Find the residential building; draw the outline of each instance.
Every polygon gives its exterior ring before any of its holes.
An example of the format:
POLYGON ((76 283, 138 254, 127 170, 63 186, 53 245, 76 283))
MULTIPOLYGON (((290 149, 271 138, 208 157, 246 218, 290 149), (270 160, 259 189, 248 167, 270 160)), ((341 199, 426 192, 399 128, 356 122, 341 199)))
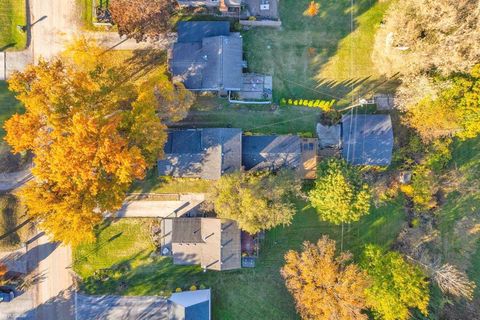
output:
POLYGON ((264 135, 262 136, 244 136, 242 140, 242 164, 245 170, 261 171, 262 170, 270 170, 274 171, 284 167, 297 168, 301 165, 301 140, 298 136, 290 135, 264 135))
POLYGON ((241 159, 242 133, 241 129, 229 128, 204 128, 202 129, 172 130, 168 132, 168 139, 164 148, 165 158, 157 161, 158 173, 161 176, 200 178, 213 180, 218 179, 225 173, 237 171, 241 169, 241 159))
POLYGON ((342 118, 342 157, 352 164, 357 165, 388 166, 391 162, 394 138, 390 115, 374 114, 358 114, 356 115, 344 115, 342 118))
POLYGON ((221 271, 241 268, 241 232, 236 221, 230 220, 226 220, 215 218, 197 218, 177 218, 172 220, 172 252, 174 264, 187 265, 197 264, 206 269, 221 271))
POLYGON ((87 295, 79 293, 75 293, 75 319, 82 320, 90 320, 94 319, 99 320, 136 319, 153 320, 211 320, 211 289, 200 290, 179 292, 174 293, 168 298, 157 296, 117 296, 113 295, 101 296, 87 295))
POLYGON ((226 21, 187 21, 178 23, 177 28, 178 35, 177 40, 169 54, 169 64, 170 70, 174 77, 174 81, 182 82, 186 88, 192 91, 209 92, 215 92, 230 97, 232 93, 244 103, 259 103, 259 101, 270 102, 272 98, 272 76, 255 73, 244 73, 243 69, 247 67, 246 61, 243 60, 243 39, 240 33, 230 33, 230 23, 226 21))
POLYGON ((243 68, 245 64, 243 60, 243 39, 239 33, 229 33, 230 26, 228 21, 195 21, 193 22, 180 22, 178 25, 178 41, 174 44, 170 60, 170 68, 175 80, 183 82, 186 88, 193 91, 212 91, 216 92, 241 91, 243 84, 243 68))

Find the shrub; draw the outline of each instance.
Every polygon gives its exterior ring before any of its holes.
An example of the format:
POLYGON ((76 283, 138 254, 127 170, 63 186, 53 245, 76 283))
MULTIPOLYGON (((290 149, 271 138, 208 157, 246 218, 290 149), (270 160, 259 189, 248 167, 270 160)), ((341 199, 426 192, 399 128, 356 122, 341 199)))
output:
POLYGON ((177 292, 182 292, 182 289, 178 287, 175 289, 175 292, 179 293, 177 292))
POLYGON ((190 291, 196 291, 197 289, 198 288, 194 285, 193 284, 190 288, 190 291))
POLYGON ((292 99, 288 99, 288 104, 291 105, 293 104, 293 100, 292 99))
POLYGON ((287 102, 285 98, 282 98, 280 101, 280 105, 284 106, 284 104, 285 106, 287 102))
POLYGON ((297 106, 298 104, 298 100, 294 100, 294 105, 297 106))
POLYGON ((206 286, 204 284, 200 284, 199 289, 202 290, 206 289, 206 286))
POLYGON ((311 107, 315 106, 314 105, 314 101, 312 100, 311 100, 308 102, 308 106, 311 107))
POLYGON ((400 186, 400 190, 407 196, 409 197, 413 197, 414 191, 413 186, 409 184, 407 185, 405 184, 400 186))

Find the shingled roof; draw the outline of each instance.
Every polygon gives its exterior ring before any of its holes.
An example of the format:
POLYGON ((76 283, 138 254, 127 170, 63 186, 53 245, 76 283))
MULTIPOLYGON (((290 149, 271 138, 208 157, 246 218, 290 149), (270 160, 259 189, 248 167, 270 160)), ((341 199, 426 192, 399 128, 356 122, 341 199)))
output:
POLYGON ((222 21, 210 22, 199 21, 201 22, 181 22, 178 26, 178 42, 174 44, 170 64, 170 69, 176 79, 182 81, 187 89, 193 90, 214 91, 227 90, 237 91, 241 90, 243 82, 242 74, 243 64, 243 41, 240 33, 229 33, 229 22, 222 21))
POLYGON ((222 174, 240 170, 241 166, 241 161, 242 133, 241 129, 231 128, 205 128, 201 129, 173 130, 168 133, 168 139, 164 148, 165 158, 157 161, 159 176, 190 177, 194 177, 214 180, 220 178, 222 174))
POLYGON ((350 163, 356 165, 369 165, 386 166, 390 164, 392 155, 393 143, 393 133, 390 115, 374 115, 361 114, 353 116, 349 115, 342 117, 342 156, 350 163))
POLYGON ((231 220, 225 220, 214 218, 178 218, 173 219, 172 234, 172 248, 174 264, 188 265, 191 264, 198 264, 205 268, 213 270, 228 270, 241 268, 241 233, 236 222, 231 220))
POLYGON ((269 136, 244 136, 242 142, 242 163, 246 170, 277 170, 284 167, 293 168, 298 168, 301 163, 301 140, 298 136, 290 135, 271 135, 269 136))

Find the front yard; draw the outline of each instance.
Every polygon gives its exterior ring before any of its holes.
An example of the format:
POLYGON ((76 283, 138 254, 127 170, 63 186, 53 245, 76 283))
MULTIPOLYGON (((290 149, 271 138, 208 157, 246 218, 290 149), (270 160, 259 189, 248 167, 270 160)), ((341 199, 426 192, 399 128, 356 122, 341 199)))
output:
POLYGON ((25 48, 27 40, 26 33, 19 30, 16 25, 25 26, 27 22, 26 17, 26 5, 25 0, 2 0, 0 7, 0 51, 11 50, 20 50, 25 48))
MULTIPOLYGON (((191 285, 211 287, 213 291, 213 314, 215 319, 293 319, 297 318, 292 299, 285 287, 279 272, 285 252, 290 249, 299 249, 304 240, 315 241, 323 234, 328 234, 339 241, 340 227, 319 221, 317 214, 303 202, 298 202, 298 212, 291 226, 270 231, 261 245, 261 253, 257 268, 223 272, 208 271, 204 274, 201 268, 196 266, 174 266, 169 258, 158 257, 153 258, 149 255, 155 250, 149 238, 149 226, 152 220, 146 219, 121 219, 108 224, 100 229, 96 243, 79 247, 74 254, 74 270, 85 279, 82 285, 83 290, 91 294, 105 294, 148 295, 168 294, 179 287, 186 291, 191 285), (95 271, 112 267, 111 271, 97 272, 97 276, 93 276, 95 271)), ((388 247, 396 237, 404 223, 403 200, 398 199, 383 207, 373 210, 372 214, 357 223, 345 228, 344 246, 352 251, 357 257, 364 244, 372 242, 388 247)))

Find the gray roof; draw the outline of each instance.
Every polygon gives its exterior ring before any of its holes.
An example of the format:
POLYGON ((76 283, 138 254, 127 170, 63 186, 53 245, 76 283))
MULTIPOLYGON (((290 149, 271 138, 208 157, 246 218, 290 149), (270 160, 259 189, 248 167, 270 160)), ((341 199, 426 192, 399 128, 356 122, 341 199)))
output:
POLYGON ((386 166, 390 164, 392 155, 393 143, 393 133, 390 115, 372 115, 361 114, 354 116, 347 115, 342 117, 342 156, 350 163, 356 165, 371 165, 386 166))
POLYGON ((201 129, 174 130, 169 132, 167 142, 164 149, 165 153, 165 158, 157 162, 159 175, 164 176, 169 175, 177 177, 193 177, 216 180, 220 178, 222 174, 240 170, 241 166, 241 155, 242 133, 241 129, 231 128, 205 128, 201 129))
POLYGON ((115 296, 111 295, 105 296, 93 296, 76 293, 76 314, 79 320, 89 320, 93 319, 100 320, 125 320, 136 319, 167 320, 171 319, 170 314, 170 305, 167 299, 157 296, 115 296))
POLYGON ((242 163, 246 170, 276 170, 283 167, 294 168, 298 168, 301 163, 301 140, 298 136, 290 135, 272 135, 270 136, 244 136, 242 140, 242 163))
POLYGON ((179 25, 179 41, 173 46, 172 57, 170 61, 170 69, 173 75, 183 82, 186 88, 193 90, 204 90, 208 91, 231 90, 238 91, 242 89, 243 49, 243 40, 240 34, 236 33, 214 32, 208 32, 209 28, 207 27, 211 22, 187 22, 179 25))
POLYGON ((209 37, 222 36, 228 36, 230 33, 230 21, 182 21, 177 24, 178 41, 179 43, 196 42, 202 42, 203 38, 209 37))
POLYGON ((171 319, 174 320, 210 320, 211 298, 211 293, 210 289, 203 289, 205 290, 188 291, 176 293, 173 293, 169 300, 172 304, 172 312, 171 319))
POLYGON ((211 293, 210 289, 190 291, 175 293, 168 299, 158 296, 116 296, 112 295, 104 296, 99 296, 87 295, 79 293, 76 294, 76 314, 79 320, 124 320, 141 319, 145 320, 149 319, 162 320, 209 320, 211 309, 211 293))
POLYGON ((236 222, 231 220, 223 220, 215 218, 175 218, 173 223, 172 232, 172 250, 174 263, 183 265, 198 264, 205 268, 215 270, 227 270, 236 269, 241 267, 241 233, 236 222))

